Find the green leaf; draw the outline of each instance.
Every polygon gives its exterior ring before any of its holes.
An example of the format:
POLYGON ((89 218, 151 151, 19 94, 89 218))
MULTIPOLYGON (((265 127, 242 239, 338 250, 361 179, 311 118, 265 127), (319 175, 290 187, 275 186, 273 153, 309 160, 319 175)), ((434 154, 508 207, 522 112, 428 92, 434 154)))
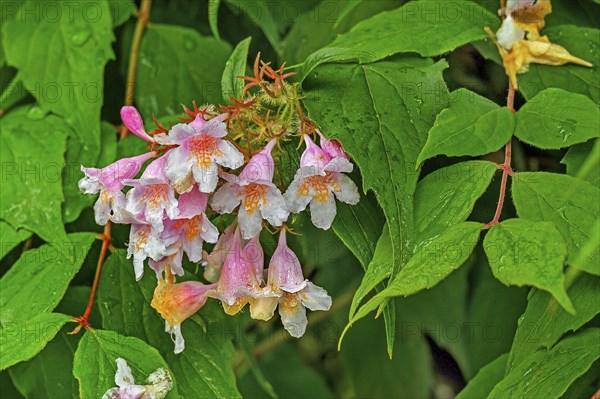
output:
POLYGON ((209 0, 208 3, 209 23, 211 31, 216 40, 221 40, 218 29, 218 13, 221 0, 209 0))
POLYGON ((524 361, 537 350, 541 348, 549 349, 565 334, 571 331, 576 331, 599 313, 600 309, 597 305, 598 292, 600 288, 600 278, 584 274, 581 274, 567 291, 573 303, 576 314, 571 314, 566 311, 546 292, 539 290, 535 290, 529 295, 527 308, 519 321, 519 326, 515 334, 506 369, 509 371, 524 361))
POLYGON ((591 141, 573 146, 568 150, 561 163, 566 165, 568 174, 572 176, 585 180, 597 187, 600 187, 600 173, 598 173, 598 169, 600 169, 600 140, 596 139, 591 141))
POLYGON ((0 69, 0 76, 2 76, 3 81, 1 82, 2 86, 2 92, 0 96, 0 109, 2 109, 4 113, 15 105, 19 103, 24 100, 27 96, 28 92, 25 88, 20 76, 17 73, 10 81, 4 82, 4 78, 7 74, 6 70, 8 67, 0 69))
POLYGON ((477 399, 486 398, 490 393, 494 387, 504 376, 504 371, 507 360, 507 354, 503 354, 496 359, 480 369, 475 377, 468 381, 467 385, 458 394, 455 399, 477 399))
POLYGON ((249 3, 245 0, 223 0, 234 12, 242 13, 253 23, 260 28, 273 48, 278 52, 280 51, 281 43, 281 37, 278 24, 276 17, 277 11, 273 8, 273 4, 265 0, 259 0, 249 3))
MULTIPOLYGON (((517 173, 513 180, 512 188, 513 198, 519 217, 532 220, 553 222, 560 232, 567 243, 568 249, 568 255, 567 262, 570 264, 576 260, 583 247, 590 239, 594 225, 600 216, 600 205, 597 200, 600 196, 600 189, 587 182, 568 176, 542 172, 535 173, 517 173)), ((598 261, 600 254, 596 252, 587 258, 583 270, 598 274, 598 261)))
MULTIPOLYGON (((46 346, 43 350, 30 360, 11 367, 8 371, 16 387, 28 398, 77 398, 79 389, 76 381, 73 376, 73 361, 76 348, 83 334, 70 334, 75 325, 66 324, 46 346)), ((82 314, 86 305, 89 296, 91 292, 91 288, 87 286, 71 286, 65 296, 56 309, 57 312, 74 315, 82 314)), ((92 311, 90 321, 94 326, 96 313, 92 311)))
POLYGON ((0 154, 3 164, 2 176, 4 185, 11 190, 3 190, 2 199, 0 203, 0 218, 11 224, 15 228, 25 228, 37 234, 46 241, 61 244, 67 240, 62 220, 61 204, 63 200, 61 174, 65 164, 64 157, 67 136, 69 129, 62 119, 53 115, 46 115, 38 106, 17 108, 0 119, 0 154))
POLYGON ((393 265, 396 271, 404 264, 412 251, 413 233, 413 196, 418 178, 415 162, 436 115, 444 107, 446 90, 441 71, 448 65, 442 61, 434 65, 428 60, 413 58, 398 58, 393 61, 385 61, 367 65, 343 64, 331 64, 320 67, 311 78, 304 82, 305 103, 311 118, 317 122, 326 136, 340 141, 361 171, 364 191, 373 190, 389 224, 393 250, 393 265))
MULTIPOLYGON (((351 397, 362 398, 427 398, 434 383, 432 358, 426 341, 422 336, 415 334, 409 335, 399 326, 397 330, 398 335, 403 334, 401 339, 396 342, 393 352, 393 357, 386 354, 386 347, 382 339, 384 333, 383 326, 378 320, 367 319, 356 325, 345 338, 345 345, 340 354, 341 365, 348 375, 354 395, 351 397), (377 384, 372 383, 377 380, 377 384)), ((408 325, 403 318, 401 326, 408 325)))
POLYGON ((337 213, 332 226, 333 230, 340 239, 359 261, 362 267, 366 270, 374 255, 376 246, 382 231, 385 221, 383 214, 376 201, 371 195, 361 196, 358 205, 351 206, 340 202, 336 203, 337 209, 337 213))
MULTIPOLYGON (((473 267, 469 276, 469 288, 465 294, 470 294, 465 298, 467 303, 467 322, 463 340, 468 361, 467 378, 471 376, 482 367, 500 355, 510 350, 515 332, 518 326, 518 319, 524 313, 527 303, 528 288, 508 287, 499 282, 494 276, 488 263, 482 247, 477 252, 477 261, 473 267)), ((445 303, 443 299, 437 303, 445 303)), ((461 370, 464 368, 460 362, 461 370)))
POLYGON ((57 333, 64 324, 72 319, 71 316, 58 313, 42 313, 29 318, 24 318, 17 322, 3 322, 0 331, 0 335, 2 350, 0 353, 0 370, 3 370, 18 363, 28 360, 41 351, 46 345, 57 333))
POLYGON ((598 27, 597 20, 593 17, 599 13, 598 1, 594 0, 576 0, 567 2, 556 1, 552 3, 552 13, 546 17, 546 25, 549 26, 570 25, 569 24, 581 26, 594 27, 598 27), (593 4, 595 1, 597 4, 593 4))
POLYGON ((47 244, 25 252, 0 280, 0 310, 0 322, 22 321, 30 319, 38 314, 51 312, 56 306, 64 295, 68 285, 80 268, 95 238, 94 233, 75 233, 69 235, 67 242, 62 242, 60 248, 47 244), (66 258, 64 254, 68 254, 70 259, 66 258))
POLYGON ((248 37, 242 41, 236 46, 228 60, 226 62, 221 81, 223 101, 230 103, 230 96, 236 99, 241 97, 245 81, 237 77, 240 76, 245 76, 246 70, 249 46, 252 38, 248 37))
POLYGON ((221 99, 221 75, 232 48, 226 43, 213 38, 200 35, 196 30, 172 25, 151 24, 147 29, 142 40, 139 57, 138 74, 136 85, 136 102, 142 115, 148 117, 152 115, 180 114, 181 110, 180 103, 190 107, 194 100, 200 105, 204 103, 219 103, 221 99), (168 59, 164 58, 168 53, 168 59))
POLYGON ((13 399, 23 399, 25 398, 17 389, 14 385, 7 371, 2 371, 4 372, 0 372, 0 386, 2 387, 2 391, 3 397, 13 399))
MULTIPOLYGON (((78 187, 78 181, 84 176, 80 169, 80 163, 83 156, 82 144, 76 135, 71 134, 67 141, 67 147, 65 156, 66 160, 66 165, 62 175, 62 183, 65 200, 63 204, 63 216, 65 224, 75 221, 84 209, 91 206, 97 199, 96 195, 83 194, 78 187)), ((117 140, 117 133, 114 127, 107 122, 102 122, 101 129, 101 148, 97 163, 92 164, 86 164, 85 167, 104 167, 116 160, 117 140)))
POLYGON ((600 357, 600 347, 598 343, 600 339, 600 329, 590 328, 582 332, 562 340, 550 350, 541 350, 528 357, 511 371, 492 391, 488 397, 489 399, 520 398, 534 398, 557 399, 561 397, 572 383, 579 377, 587 372, 595 361, 600 357))
POLYGON ((478 241, 482 225, 474 222, 464 222, 449 228, 443 233, 417 247, 413 256, 408 262, 392 280, 386 288, 372 298, 355 313, 342 334, 340 342, 347 331, 354 323, 376 309, 390 297, 403 296, 408 296, 433 287, 462 265, 470 255, 478 241))
POLYGON ((568 25, 550 27, 542 31, 542 34, 547 35, 551 41, 564 47, 572 54, 577 57, 582 58, 594 64, 593 68, 588 68, 571 64, 561 66, 531 65, 529 72, 519 75, 519 89, 528 101, 542 91, 550 87, 563 89, 575 93, 586 95, 596 103, 600 103, 600 72, 598 60, 600 56, 600 30, 568 25))
POLYGON ((320 1, 315 8, 297 18, 282 43, 282 54, 281 59, 287 61, 291 66, 302 62, 312 53, 326 46, 336 39, 338 35, 347 32, 359 22, 384 11, 396 8, 405 0, 379 0, 377 1, 359 1, 347 2, 343 7, 340 2, 320 1))
POLYGON ((131 0, 107 0, 111 15, 112 19, 112 23, 113 27, 117 27, 128 21, 131 16, 135 13, 136 8, 134 2, 131 0))
POLYGON ((574 313, 574 308, 565 290, 563 268, 567 253, 566 243, 552 222, 539 222, 523 219, 510 219, 492 227, 484 239, 484 247, 491 268, 496 278, 504 284, 520 286, 529 285, 550 292, 567 311, 574 313))
MULTIPOLYGON (((174 345, 169 335, 164 330, 164 321, 150 305, 156 285, 156 279, 153 273, 145 273, 143 279, 136 283, 132 262, 125 259, 125 251, 119 250, 111 255, 107 260, 103 271, 104 277, 98 290, 98 302, 104 328, 111 329, 123 334, 139 338, 158 349, 169 365, 179 384, 178 388, 184 397, 213 397, 226 398, 239 397, 235 384, 235 377, 231 368, 231 358, 233 350, 230 338, 221 335, 221 326, 209 324, 207 332, 192 319, 183 323, 182 330, 186 343, 186 349, 180 354, 174 355, 174 345)), ((200 317, 207 313, 207 305, 199 313, 200 317)))
POLYGON ((111 15, 107 1, 99 2, 91 0, 68 4, 60 2, 55 4, 57 16, 53 18, 48 15, 44 17, 30 15, 32 10, 45 10, 46 2, 38 0, 29 0, 24 3, 13 20, 7 22, 3 27, 3 43, 8 64, 16 67, 27 89, 44 108, 64 117, 66 121, 74 130, 84 145, 85 155, 81 162, 94 162, 99 152, 100 144, 100 112, 103 101, 103 87, 104 67, 108 60, 115 58, 111 47, 113 40, 111 15), (95 13, 91 15, 90 6, 93 6, 95 13))
MULTIPOLYGON (((279 398, 309 398, 330 399, 335 398, 322 374, 308 365, 299 352, 290 342, 285 342, 273 348, 264 354, 259 361, 260 366, 268 378, 279 398)), ((247 373, 240 379, 240 390, 243 398, 266 398, 264 390, 260 387, 251 374, 247 373)))
POLYGON ((437 117, 434 125, 430 131, 428 139, 417 161, 418 164, 437 155, 458 156, 476 156, 485 155, 496 151, 506 144, 512 136, 515 125, 514 117, 511 111, 504 107, 500 108, 497 104, 466 89, 460 89, 451 93, 450 98, 450 107, 442 111, 437 117))
POLYGON ((523 142, 544 149, 558 149, 581 143, 600 136, 600 111, 595 103, 584 95, 576 94, 560 89, 547 89, 535 96, 522 107, 517 114, 515 135, 523 142))
MULTIPOLYGON (((131 370, 136 384, 144 384, 147 377, 153 372, 161 368, 173 375, 166 363, 157 350, 138 338, 124 336, 112 331, 94 329, 86 331, 77 348, 74 360, 73 373, 80 386, 80 398, 99 398, 109 389, 116 386, 115 381, 115 376, 117 369, 116 358, 124 358, 131 370)), ((166 398, 175 398, 179 397, 177 384, 173 378, 174 386, 166 398)))
POLYGON ((31 232, 25 229, 20 229, 16 230, 9 224, 1 220, 0 221, 0 259, 1 259, 20 243, 31 236, 33 234, 31 232))
POLYGON ((486 161, 468 161, 442 168, 431 173, 418 183, 414 198, 415 204, 415 229, 418 243, 423 242, 439 234, 449 227, 466 220, 473 210, 475 203, 487 189, 497 169, 496 164, 486 161))
POLYGON ((377 61, 398 53, 415 52, 425 57, 443 54, 469 42, 485 38, 486 34, 483 28, 487 25, 497 26, 499 22, 498 18, 483 8, 467 0, 458 0, 453 2, 450 8, 444 0, 424 0, 417 2, 411 2, 395 10, 381 13, 356 25, 351 31, 339 36, 334 42, 310 55, 306 60, 302 70, 303 79, 321 64, 331 62, 357 60, 361 63, 368 63, 377 61))
POLYGON ((392 248, 390 235, 388 226, 384 224, 383 231, 379 239, 373 256, 359 287, 356 291, 352 300, 349 317, 351 319, 354 315, 359 305, 366 296, 371 291, 380 283, 391 275, 392 269, 391 258, 392 260, 392 248))
POLYGON ((399 337, 404 337, 408 334, 420 333, 429 337, 441 348, 447 351, 457 363, 465 379, 473 378, 479 369, 510 349, 519 316, 524 312, 526 305, 527 289, 514 287, 506 287, 495 279, 488 265, 482 246, 478 245, 473 253, 463 265, 434 287, 404 298, 395 298, 396 306, 399 310, 398 320, 403 332, 399 337))

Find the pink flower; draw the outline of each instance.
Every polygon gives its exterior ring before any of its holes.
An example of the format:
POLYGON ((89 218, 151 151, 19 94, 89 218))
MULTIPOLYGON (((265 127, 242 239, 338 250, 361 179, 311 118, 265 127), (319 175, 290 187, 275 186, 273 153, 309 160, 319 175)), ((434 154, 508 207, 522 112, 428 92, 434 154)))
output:
POLYGON ((163 134, 155 136, 156 143, 179 146, 168 152, 168 159, 165 171, 177 193, 188 192, 193 188, 194 182, 198 183, 201 192, 209 193, 215 190, 218 180, 218 165, 233 169, 240 167, 244 161, 243 156, 231 142, 221 139, 227 135, 226 126, 222 121, 226 115, 218 116, 206 122, 199 113, 194 121, 189 124, 178 124, 172 127, 167 136, 163 134))
MULTIPOLYGON (((339 149, 329 148, 332 154, 337 156, 333 158, 311 140, 309 136, 305 134, 304 139, 307 146, 301 157, 300 168, 296 173, 295 177, 284 195, 288 209, 295 213, 302 212, 310 202, 311 220, 315 226, 325 230, 329 229, 336 215, 336 208, 334 196, 341 201, 353 205, 357 204, 360 198, 357 187, 351 179, 344 174, 352 172, 353 166, 343 154, 339 153, 339 149)), ((330 141, 328 145, 332 145, 330 141)))
POLYGON ((252 157, 239 176, 223 173, 222 175, 227 182, 214 194, 211 205, 214 210, 220 213, 230 213, 241 204, 238 214, 238 219, 243 239, 249 239, 257 235, 262 230, 262 220, 266 218, 273 226, 280 226, 287 218, 289 214, 283 196, 277 187, 272 183, 274 172, 274 161, 270 152, 277 141, 273 138, 264 149, 252 157))
POLYGON ((256 259, 250 260, 245 256, 245 252, 242 248, 239 230, 237 227, 233 234, 231 251, 226 256, 216 289, 209 291, 208 295, 217 299, 221 300, 225 311, 228 315, 233 315, 240 311, 248 302, 252 308, 254 299, 269 296, 261 287, 257 275, 258 268, 256 259))
POLYGON ((145 170, 140 179, 131 179, 125 180, 125 184, 129 185, 134 187, 126 194, 126 204, 125 209, 132 214, 136 215, 143 212, 146 220, 149 223, 160 233, 163 229, 163 220, 165 215, 172 219, 179 214, 177 198, 164 171, 167 160, 166 156, 162 156, 151 163, 145 170))
POLYGON ((150 374, 147 379, 147 385, 136 385, 135 380, 131 371, 125 360, 121 358, 116 358, 117 370, 115 377, 115 382, 117 387, 109 389, 100 399, 164 399, 173 387, 172 377, 167 370, 163 368, 159 368, 150 374))
POLYGON ((204 241, 211 243, 217 243, 219 236, 218 230, 207 217, 205 213, 208 200, 208 194, 199 192, 195 187, 192 191, 182 194, 179 198, 179 216, 167 221, 165 236, 176 236, 182 244, 182 248, 188 256, 191 262, 197 263, 201 261, 202 257, 202 245, 204 241))
POLYGON ((123 106, 120 111, 121 118, 125 126, 133 133, 144 140, 150 142, 154 142, 154 139, 147 134, 145 130, 142 118, 138 111, 135 107, 131 106, 123 106))
POLYGON ((207 292, 215 288, 216 284, 206 285, 196 281, 189 281, 175 284, 170 281, 172 277, 168 275, 167 280, 159 279, 150 305, 158 311, 165 321, 165 330, 170 333, 175 344, 175 354, 179 353, 183 351, 185 346, 185 342, 181 332, 181 323, 200 309, 206 303, 207 297, 207 292))
POLYGON ((125 195, 121 192, 124 186, 124 180, 134 178, 140 170, 144 162, 157 155, 154 151, 134 157, 121 159, 101 169, 81 167, 82 171, 85 175, 78 183, 80 190, 86 194, 95 194, 100 192, 100 196, 94 206, 95 216, 96 222, 101 225, 105 225, 111 217, 113 217, 118 210, 116 206, 122 204, 125 195))
POLYGON ((332 302, 331 298, 324 289, 315 285, 304 278, 299 260, 292 250, 287 246, 285 228, 280 234, 278 245, 270 261, 268 272, 267 290, 271 292, 272 298, 258 299, 251 311, 251 316, 256 319, 267 320, 272 317, 276 307, 279 305, 279 313, 284 327, 292 336, 297 338, 303 336, 307 325, 306 308, 314 311, 319 310, 327 311, 331 306, 332 302))
POLYGON ((133 258, 133 262, 135 274, 138 281, 142 278, 144 271, 144 261, 149 258, 157 262, 162 260, 165 256, 169 256, 174 254, 172 245, 175 243, 176 238, 170 238, 170 242, 161 236, 160 233, 144 220, 143 214, 139 214, 134 220, 130 220, 131 227, 128 246, 127 259, 133 258))

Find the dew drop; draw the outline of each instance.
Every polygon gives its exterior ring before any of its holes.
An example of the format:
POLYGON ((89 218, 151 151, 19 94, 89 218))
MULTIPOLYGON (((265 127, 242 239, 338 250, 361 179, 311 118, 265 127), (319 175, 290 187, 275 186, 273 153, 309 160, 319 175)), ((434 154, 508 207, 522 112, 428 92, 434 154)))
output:
POLYGON ((91 36, 91 32, 89 28, 85 28, 71 36, 71 41, 73 45, 77 46, 81 46, 85 44, 90 38, 91 36))
POLYGON ((42 119, 45 115, 45 113, 43 109, 37 106, 34 106, 29 110, 27 114, 28 118, 34 120, 38 120, 42 119))

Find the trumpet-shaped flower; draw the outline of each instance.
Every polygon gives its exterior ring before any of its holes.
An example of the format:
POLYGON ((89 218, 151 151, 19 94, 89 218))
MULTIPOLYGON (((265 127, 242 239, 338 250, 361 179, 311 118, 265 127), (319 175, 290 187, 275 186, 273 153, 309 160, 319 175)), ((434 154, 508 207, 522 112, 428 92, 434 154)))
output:
POLYGON ((144 271, 144 261, 149 258, 157 262, 161 260, 166 256, 173 255, 173 247, 170 246, 175 243, 176 238, 170 237, 166 239, 155 229, 149 223, 144 220, 143 213, 134 217, 130 216, 131 227, 128 246, 127 259, 133 258, 133 262, 136 279, 138 281, 142 278, 144 271))
POLYGON ((264 149, 252 157, 239 176, 223 173, 223 177, 227 181, 214 195, 210 206, 219 213, 230 213, 241 204, 238 214, 239 226, 243 239, 249 239, 257 235, 262 230, 262 220, 265 219, 275 226, 280 226, 287 218, 289 214, 283 196, 277 187, 272 183, 274 172, 274 162, 271 151, 276 142, 273 138, 264 149))
POLYGON ((167 145, 174 145, 178 146, 168 151, 168 159, 165 171, 175 190, 179 193, 184 193, 192 190, 193 185, 197 182, 201 192, 210 193, 215 190, 218 180, 218 165, 233 169, 240 167, 244 161, 243 156, 231 142, 221 139, 227 135, 226 126, 223 122, 224 115, 216 117, 208 121, 203 120, 202 114, 198 114, 195 120, 189 124, 180 123, 172 127, 168 134, 162 134, 154 137, 157 143, 167 145))
POLYGON ((131 179, 136 176, 145 162, 152 157, 156 156, 156 152, 150 152, 134 157, 121 159, 101 169, 81 167, 84 177, 80 180, 78 184, 81 191, 86 194, 95 194, 100 192, 99 197, 94 206, 95 216, 96 222, 101 225, 105 225, 108 221, 119 209, 118 205, 122 204, 124 197, 122 190, 124 186, 124 180, 131 179))
POLYGON ((331 298, 324 289, 315 285, 304 278, 299 260, 292 250, 287 246, 285 228, 280 234, 278 245, 269 263, 267 289, 273 294, 273 298, 258 299, 251 311, 251 316, 256 319, 267 320, 272 317, 277 306, 279 307, 279 313, 285 329, 294 337, 301 337, 305 332, 307 325, 306 308, 314 311, 319 310, 325 311, 330 309, 332 302, 331 298))
POLYGON ((115 375, 115 382, 117 387, 109 389, 100 399, 164 399, 173 387, 173 381, 169 372, 163 368, 159 368, 150 374, 147 379, 146 385, 136 385, 135 380, 131 371, 125 360, 121 358, 116 358, 117 367, 117 371, 115 375))
POLYGON ((145 220, 149 223, 160 233, 163 229, 163 220, 166 214, 169 218, 173 219, 179 214, 178 203, 173 190, 167 177, 164 171, 167 160, 166 156, 162 156, 151 163, 146 169, 140 178, 135 180, 133 179, 125 180, 125 184, 129 185, 134 187, 126 194, 126 204, 125 209, 132 214, 136 215, 143 212, 145 216, 145 220))
POLYGON ((257 268, 255 263, 247 259, 242 248, 239 230, 237 227, 233 234, 231 251, 226 256, 217 286, 214 290, 209 291, 208 295, 217 299, 221 300, 225 311, 228 315, 233 315, 240 311, 248 302, 252 308, 255 299, 271 295, 263 290, 257 278, 257 268))
POLYGON ((295 213, 302 212, 310 202, 311 220, 315 226, 325 230, 329 229, 336 215, 336 208, 334 196, 341 201, 353 205, 358 203, 360 197, 356 186, 352 180, 343 173, 351 173, 354 167, 347 158, 340 156, 333 158, 311 140, 309 136, 305 135, 306 148, 301 157, 300 168, 296 173, 295 177, 284 195, 288 209, 295 213))
POLYGON ((185 342, 181 330, 181 323, 186 319, 195 313, 206 303, 208 291, 215 288, 216 284, 206 285, 196 281, 189 281, 181 283, 172 283, 172 276, 167 275, 166 279, 159 279, 150 305, 158 311, 165 321, 165 328, 166 332, 170 333, 175 345, 175 354, 179 353, 183 351, 185 347, 185 342))

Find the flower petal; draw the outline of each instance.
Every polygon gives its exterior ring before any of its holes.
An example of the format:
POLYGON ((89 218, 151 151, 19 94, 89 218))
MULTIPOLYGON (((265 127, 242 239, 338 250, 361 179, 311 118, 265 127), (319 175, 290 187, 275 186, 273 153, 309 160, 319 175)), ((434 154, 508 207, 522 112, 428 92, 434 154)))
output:
POLYGON ((353 170, 353 165, 348 159, 339 157, 333 159, 325 166, 324 170, 328 172, 339 173, 351 173, 353 170))
POLYGON ((299 294, 302 304, 309 309, 313 311, 325 311, 329 310, 332 304, 332 298, 328 295, 326 290, 321 287, 317 286, 310 282, 307 282, 307 284, 303 291, 299 294))
POLYGON ((356 205, 360 199, 360 195, 357 187, 355 183, 347 176, 343 174, 339 174, 337 177, 338 187, 338 191, 334 190, 335 195, 337 199, 348 204, 352 205, 356 205))
POLYGON ((238 211, 238 217, 239 227, 241 232, 242 238, 248 240, 260 233, 262 229, 262 216, 258 210, 253 211, 251 214, 247 214, 245 206, 241 206, 238 211))
POLYGON ((287 190, 283 196, 286 202, 287 209, 291 212, 296 213, 303 211, 310 202, 312 198, 312 194, 309 192, 305 193, 299 189, 302 187, 303 179, 296 179, 288 186, 287 190))
POLYGON ((115 375, 115 382, 118 387, 125 387, 136 384, 130 368, 125 360, 121 358, 116 358, 117 367, 117 371, 115 375))
POLYGON ((266 201, 260 208, 261 213, 263 218, 267 220, 272 226, 281 226, 287 219, 289 215, 289 211, 287 208, 286 201, 277 187, 268 187, 266 195, 266 201))
POLYGON ((191 127, 184 123, 180 123, 173 126, 168 134, 161 134, 154 136, 154 140, 158 143, 164 145, 181 145, 187 139, 197 134, 195 130, 191 127))
POLYGON ((168 153, 168 158, 165 170, 166 175, 171 181, 172 187, 180 194, 188 192, 192 189, 194 182, 192 177, 189 150, 184 144, 182 146, 172 149, 168 153))
POLYGON ((218 181, 218 167, 213 163, 206 167, 201 165, 195 164, 192 167, 193 177, 195 182, 198 183, 199 191, 205 193, 212 193, 216 188, 218 181))
POLYGON ((222 114, 218 116, 209 120, 199 129, 198 134, 206 134, 214 137, 221 138, 227 136, 226 124, 222 122, 227 116, 226 114, 222 114))
MULTIPOLYGON (((288 306, 285 304, 286 300, 284 300, 279 303, 279 312, 283 326, 292 337, 299 338, 304 335, 308 322, 306 315, 306 310, 300 301, 296 300, 295 306, 288 306)), ((294 300, 289 301, 293 302, 294 300)))
POLYGON ((274 313, 280 299, 276 297, 268 297, 264 298, 253 299, 250 303, 250 312, 252 319, 259 320, 267 321, 273 317, 274 313))
POLYGON ((243 165, 244 161, 244 157, 233 144, 228 141, 224 140, 219 140, 218 146, 219 154, 215 154, 214 159, 216 163, 225 167, 232 169, 236 169, 243 165))
POLYGON ((211 208, 215 211, 222 214, 225 213, 231 213, 240 204, 241 200, 239 193, 239 187, 230 183, 226 183, 216 191, 212 198, 211 203, 211 208))
POLYGON ((324 203, 313 200, 310 202, 311 219, 314 225, 319 228, 325 230, 329 229, 335 217, 337 212, 336 207, 334 196, 331 192, 328 197, 326 202, 324 203))
POLYGON ((208 242, 213 244, 217 242, 219 237, 219 233, 218 229, 214 225, 205 215, 202 220, 202 225, 200 229, 200 235, 204 241, 208 242))

